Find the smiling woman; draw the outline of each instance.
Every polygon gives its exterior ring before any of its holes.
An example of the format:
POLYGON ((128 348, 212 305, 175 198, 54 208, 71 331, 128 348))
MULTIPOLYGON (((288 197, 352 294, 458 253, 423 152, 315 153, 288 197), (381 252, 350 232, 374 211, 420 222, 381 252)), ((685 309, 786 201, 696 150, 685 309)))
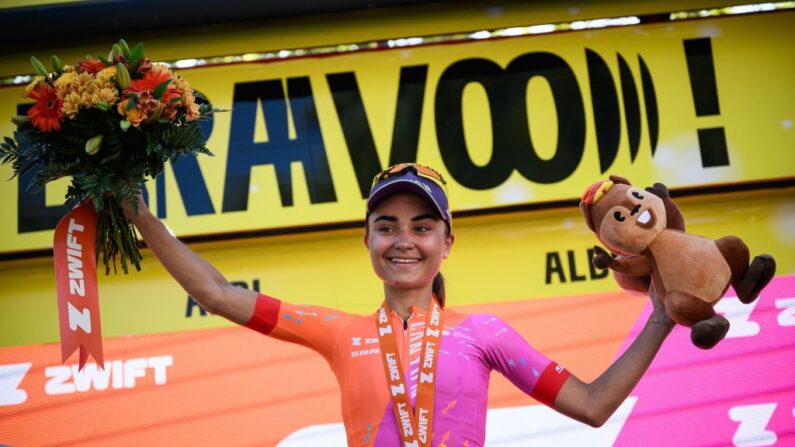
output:
POLYGON ((295 305, 257 292, 234 287, 213 267, 172 236, 139 197, 137 214, 127 203, 125 211, 167 270, 197 302, 209 311, 274 338, 307 346, 326 358, 340 385, 343 419, 349 446, 428 446, 441 439, 441 444, 478 446, 484 444, 490 371, 498 370, 523 392, 561 413, 592 426, 600 426, 615 412, 646 370, 674 324, 652 293, 653 312, 640 334, 624 354, 592 383, 585 383, 531 347, 512 327, 494 315, 460 313, 447 307, 440 267, 451 251, 455 241, 444 178, 433 169, 409 162, 388 168, 375 177, 367 203, 364 242, 368 250, 374 271, 383 283, 384 299, 375 314, 353 315, 332 308, 295 305))

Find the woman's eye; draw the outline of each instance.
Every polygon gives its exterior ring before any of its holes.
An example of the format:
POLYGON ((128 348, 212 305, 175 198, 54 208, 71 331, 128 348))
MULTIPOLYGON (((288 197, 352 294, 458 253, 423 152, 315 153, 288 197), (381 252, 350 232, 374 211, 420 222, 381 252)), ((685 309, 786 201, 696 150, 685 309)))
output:
POLYGON ((622 216, 621 212, 620 211, 616 211, 613 215, 613 216, 617 221, 621 222, 625 221, 626 218, 622 216))
POLYGON ((631 192, 632 196, 640 200, 644 199, 643 198, 643 195, 636 191, 631 192))
POLYGON ((430 231, 430 228, 425 226, 419 226, 421 227, 417 227, 415 231, 422 233, 425 232, 430 231))

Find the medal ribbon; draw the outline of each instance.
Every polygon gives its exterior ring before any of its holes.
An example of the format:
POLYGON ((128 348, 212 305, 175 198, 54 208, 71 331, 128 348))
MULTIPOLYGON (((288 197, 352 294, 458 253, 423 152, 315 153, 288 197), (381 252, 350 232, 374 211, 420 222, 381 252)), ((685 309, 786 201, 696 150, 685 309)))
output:
POLYGON ((432 430, 437 362, 443 324, 443 311, 434 296, 426 317, 420 357, 419 382, 416 404, 416 411, 412 411, 409 394, 393 328, 390 321, 388 308, 386 302, 381 306, 376 322, 384 370, 398 428, 404 447, 412 447, 429 446, 432 430))

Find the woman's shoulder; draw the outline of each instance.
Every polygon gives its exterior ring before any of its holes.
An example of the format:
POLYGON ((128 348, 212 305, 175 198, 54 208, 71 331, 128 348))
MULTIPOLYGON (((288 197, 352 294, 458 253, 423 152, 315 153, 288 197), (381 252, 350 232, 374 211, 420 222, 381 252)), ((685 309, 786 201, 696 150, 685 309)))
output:
POLYGON ((463 323, 466 322, 473 324, 487 325, 497 321, 502 322, 503 320, 499 316, 489 313, 470 313, 458 310, 458 309, 451 308, 445 310, 445 317, 446 321, 451 322, 463 323))

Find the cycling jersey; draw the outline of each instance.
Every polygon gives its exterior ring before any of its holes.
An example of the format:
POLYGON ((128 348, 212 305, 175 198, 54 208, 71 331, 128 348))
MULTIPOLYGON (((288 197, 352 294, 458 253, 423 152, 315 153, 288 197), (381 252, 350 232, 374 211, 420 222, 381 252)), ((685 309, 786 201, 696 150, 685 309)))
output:
MULTIPOLYGON (((490 315, 468 315, 445 309, 441 346, 439 350, 431 446, 482 446, 485 439, 488 381, 492 369, 499 371, 524 392, 550 406, 570 373, 536 351, 514 330, 498 317, 490 315)), ((379 346, 375 313, 368 315, 353 315, 325 307, 295 305, 260 294, 248 327, 278 339, 300 344, 315 350, 327 360, 338 381, 341 391, 342 413, 349 446, 401 446, 401 440, 387 387, 379 346)), ((425 323, 426 309, 411 307, 411 316, 405 321, 392 311, 390 316, 413 406, 416 400, 421 344, 425 323)))

